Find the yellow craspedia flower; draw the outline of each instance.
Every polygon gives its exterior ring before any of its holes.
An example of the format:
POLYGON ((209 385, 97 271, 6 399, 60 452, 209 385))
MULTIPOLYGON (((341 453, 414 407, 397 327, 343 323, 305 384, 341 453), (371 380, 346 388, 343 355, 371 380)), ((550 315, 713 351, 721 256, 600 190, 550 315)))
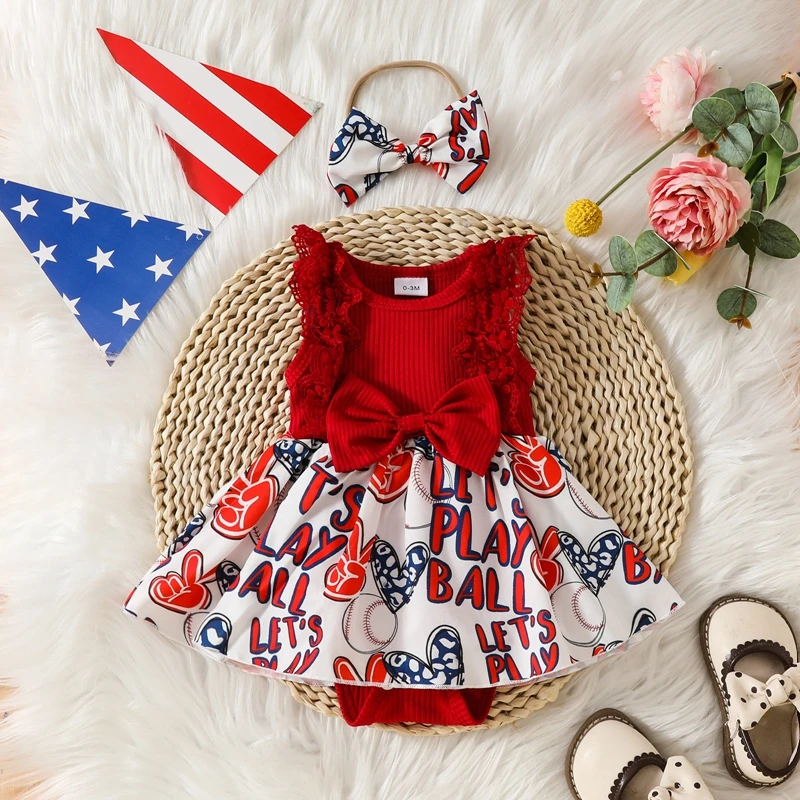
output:
POLYGON ((596 233, 601 227, 603 216, 601 209, 595 202, 584 198, 574 202, 567 208, 564 218, 565 227, 570 233, 578 237, 589 237, 596 233))

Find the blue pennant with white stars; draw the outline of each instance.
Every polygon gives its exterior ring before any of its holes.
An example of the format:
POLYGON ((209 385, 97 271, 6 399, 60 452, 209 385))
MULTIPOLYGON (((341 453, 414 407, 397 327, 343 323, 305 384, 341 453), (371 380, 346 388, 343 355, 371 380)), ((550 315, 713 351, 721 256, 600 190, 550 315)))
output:
POLYGON ((69 309, 111 365, 116 359, 144 320, 209 233, 204 229, 44 190, 24 184, 0 180, 0 209, 63 299, 69 309))

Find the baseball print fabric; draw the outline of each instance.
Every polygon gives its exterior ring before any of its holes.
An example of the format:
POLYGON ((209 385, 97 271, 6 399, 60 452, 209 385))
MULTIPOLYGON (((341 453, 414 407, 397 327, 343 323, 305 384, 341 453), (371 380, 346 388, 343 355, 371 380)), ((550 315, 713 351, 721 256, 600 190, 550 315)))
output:
POLYGON ((331 146, 328 169, 329 181, 344 203, 349 206, 379 183, 385 175, 395 171, 408 164, 422 164, 432 168, 461 194, 466 193, 482 175, 488 164, 490 153, 488 122, 481 99, 476 90, 448 106, 427 124, 414 145, 408 145, 392 134, 383 126, 356 108, 352 108, 331 146))
POLYGON ((333 469, 329 446, 317 440, 278 439, 256 462, 226 487, 198 514, 127 599, 126 610, 170 637, 213 657, 226 659, 253 671, 302 681, 428 688, 485 687, 521 683, 569 672, 619 650, 676 610, 682 602, 667 581, 578 483, 552 442, 542 438, 504 436, 484 478, 443 458, 424 436, 410 439, 368 470, 340 473, 333 469))

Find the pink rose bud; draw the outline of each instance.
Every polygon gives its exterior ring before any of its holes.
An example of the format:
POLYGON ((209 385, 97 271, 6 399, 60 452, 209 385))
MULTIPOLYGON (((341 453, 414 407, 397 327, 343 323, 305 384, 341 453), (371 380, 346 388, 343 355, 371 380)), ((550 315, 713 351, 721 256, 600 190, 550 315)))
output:
POLYGON ((664 58, 656 64, 647 76, 644 89, 640 94, 641 102, 648 117, 664 138, 675 136, 690 123, 692 109, 698 101, 711 95, 718 90, 730 86, 730 78, 727 71, 717 65, 716 60, 719 54, 716 50, 707 56, 701 48, 697 47, 690 51, 684 47, 677 53, 664 58))
POLYGON ((648 216, 655 232, 676 249, 691 251, 699 255, 706 255, 724 246, 727 241, 739 228, 743 218, 751 206, 750 186, 741 170, 727 165, 713 156, 701 158, 689 153, 673 155, 672 165, 658 170, 653 176, 647 188, 649 196, 648 216))

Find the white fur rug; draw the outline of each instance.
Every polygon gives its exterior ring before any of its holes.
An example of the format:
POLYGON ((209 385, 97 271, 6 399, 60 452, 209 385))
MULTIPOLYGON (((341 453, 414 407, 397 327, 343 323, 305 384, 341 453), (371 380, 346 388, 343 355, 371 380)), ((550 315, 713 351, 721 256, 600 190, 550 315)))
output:
MULTIPOLYGON (((0 33, 0 174, 12 179, 202 225, 200 209, 143 107, 136 103, 94 29, 96 25, 325 102, 325 106, 205 244, 111 370, 100 358, 8 225, 0 220, 0 492, 3 508, 0 586, 8 599, 0 618, 0 673, 19 686, 16 711, 0 726, 0 753, 41 777, 41 795, 54 800, 125 798, 569 798, 562 771, 565 749, 578 723, 600 706, 617 706, 647 725, 667 753, 684 753, 703 771, 718 798, 752 798, 755 791, 735 785, 722 766, 720 716, 699 655, 697 617, 714 598, 731 591, 751 592, 784 605, 800 629, 799 454, 798 264, 761 260, 755 285, 775 298, 762 303, 749 334, 719 320, 714 307, 718 291, 744 279, 742 256, 721 255, 683 290, 646 280, 636 304, 668 357, 687 406, 697 459, 695 496, 688 530, 671 578, 689 603, 685 610, 648 642, 573 679, 556 704, 511 728, 462 736, 413 738, 350 728, 292 702, 284 686, 208 662, 124 618, 119 605, 155 556, 148 474, 151 428, 179 345, 222 281, 300 222, 314 223, 344 212, 325 178, 326 153, 354 77, 378 62, 403 58, 437 59, 483 96, 492 124, 492 165, 474 191, 463 199, 435 176, 411 169, 386 181, 355 208, 403 204, 459 205, 532 219, 559 231, 564 207, 577 197, 598 195, 659 141, 638 107, 637 94, 648 67, 664 54, 694 43, 721 51, 736 84, 771 79, 798 65, 797 32, 785 0, 749 1, 505 0, 349 0, 72 2, 4 0, 0 33)), ((363 108, 406 137, 453 98, 437 76, 406 72, 376 77, 363 94, 363 108)), ((605 235, 579 245, 589 258, 602 258, 610 234, 636 235, 644 226, 644 175, 606 205, 605 235)), ((775 216, 797 225, 800 209, 800 180, 793 177, 775 216)), ((769 796, 798 797, 800 776, 769 796)))

